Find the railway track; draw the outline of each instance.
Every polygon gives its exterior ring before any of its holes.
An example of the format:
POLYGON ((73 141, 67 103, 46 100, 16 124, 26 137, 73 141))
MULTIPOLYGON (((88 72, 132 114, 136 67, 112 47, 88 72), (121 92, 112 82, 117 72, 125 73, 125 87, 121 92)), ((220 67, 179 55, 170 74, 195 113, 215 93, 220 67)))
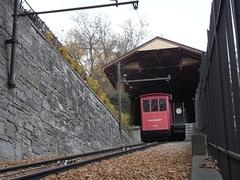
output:
POLYGON ((42 161, 24 164, 13 166, 11 166, 0 169, 0 178, 1 180, 8 179, 13 179, 17 180, 24 179, 24 180, 29 179, 37 179, 45 177, 52 174, 56 174, 71 169, 80 167, 89 164, 103 160, 109 159, 115 157, 126 154, 136 151, 143 150, 150 147, 157 145, 161 143, 139 143, 141 144, 129 145, 131 146, 126 146, 110 149, 99 151, 82 154, 78 154, 64 157, 51 159, 42 161))

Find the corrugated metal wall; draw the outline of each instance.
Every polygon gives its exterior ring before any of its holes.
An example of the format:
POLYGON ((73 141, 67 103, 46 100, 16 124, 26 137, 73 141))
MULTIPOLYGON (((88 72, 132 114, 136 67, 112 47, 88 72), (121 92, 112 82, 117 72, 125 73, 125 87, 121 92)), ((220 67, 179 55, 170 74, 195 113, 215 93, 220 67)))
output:
POLYGON ((196 97, 196 108, 197 120, 199 124, 199 128, 203 133, 207 134, 208 138, 210 153, 217 160, 224 179, 229 180, 233 180, 240 179, 240 70, 240 63, 239 59, 240 55, 239 43, 240 31, 240 4, 239 0, 213 0, 210 22, 210 28, 208 34, 208 44, 207 53, 203 55, 201 67, 200 81, 198 87, 196 97))

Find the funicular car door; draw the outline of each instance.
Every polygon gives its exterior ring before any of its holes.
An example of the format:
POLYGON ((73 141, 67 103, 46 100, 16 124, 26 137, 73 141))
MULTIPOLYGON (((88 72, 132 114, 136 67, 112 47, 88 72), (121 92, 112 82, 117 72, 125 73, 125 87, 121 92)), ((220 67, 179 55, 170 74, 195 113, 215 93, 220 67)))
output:
POLYGON ((174 112, 174 124, 176 125, 185 124, 185 110, 184 103, 182 102, 176 102, 175 101, 173 110, 174 112))

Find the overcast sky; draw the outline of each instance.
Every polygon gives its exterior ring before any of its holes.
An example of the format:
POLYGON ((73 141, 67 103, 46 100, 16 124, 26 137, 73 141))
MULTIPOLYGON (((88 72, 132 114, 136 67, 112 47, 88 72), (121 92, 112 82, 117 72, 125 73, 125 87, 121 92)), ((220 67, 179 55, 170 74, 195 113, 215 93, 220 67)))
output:
MULTIPOLYGON (((132 18, 137 24, 140 18, 144 17, 149 24, 148 28, 150 32, 149 37, 143 41, 147 41, 156 36, 161 36, 170 40, 174 41, 206 51, 207 39, 207 30, 209 26, 209 22, 211 5, 212 0, 139 0, 139 7, 136 12, 131 5, 126 5, 117 7, 111 7, 87 10, 84 11, 90 15, 94 15, 98 14, 105 15, 109 18, 115 31, 119 28, 119 26, 125 19, 132 18)), ((35 11, 49 10, 93 5, 113 3, 113 1, 107 0, 32 0, 27 0, 27 1, 35 11)), ((78 12, 66 12, 64 13, 60 13, 44 15, 40 16, 57 36, 63 36, 63 33, 68 31, 73 25, 71 18, 73 16, 78 12)), ((119 0, 120 3, 128 0, 119 0)))

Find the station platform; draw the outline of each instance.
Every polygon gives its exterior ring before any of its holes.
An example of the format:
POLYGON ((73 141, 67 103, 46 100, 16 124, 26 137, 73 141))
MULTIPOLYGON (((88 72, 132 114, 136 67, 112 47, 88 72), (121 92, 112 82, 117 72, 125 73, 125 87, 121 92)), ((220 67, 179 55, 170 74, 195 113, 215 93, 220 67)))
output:
POLYGON ((192 159, 191 180, 221 180, 223 179, 221 175, 217 166, 217 162, 210 156, 208 154, 207 148, 207 144, 206 135, 198 134, 196 135, 192 135, 192 159))

